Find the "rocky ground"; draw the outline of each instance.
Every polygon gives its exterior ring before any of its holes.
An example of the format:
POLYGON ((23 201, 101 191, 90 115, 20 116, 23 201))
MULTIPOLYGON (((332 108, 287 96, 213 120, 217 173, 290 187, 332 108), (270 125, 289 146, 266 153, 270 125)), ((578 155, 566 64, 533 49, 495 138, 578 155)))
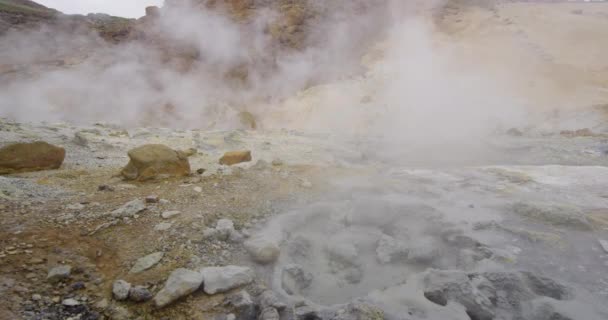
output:
MULTIPOLYGON (((148 319, 373 320, 464 319, 599 320, 608 318, 608 195, 605 188, 608 177, 608 135, 604 60, 594 58, 606 52, 599 41, 605 33, 606 13, 598 4, 480 3, 476 1, 449 1, 442 12, 406 21, 396 39, 375 45, 363 59, 364 72, 305 89, 288 98, 248 112, 217 104, 218 114, 192 115, 175 106, 129 112, 148 127, 127 126, 125 110, 112 106, 106 90, 93 99, 104 108, 44 108, 26 99, 22 109, 9 98, 2 114, 17 114, 20 120, 0 118, 0 297, 0 319, 148 319), (27 122, 47 114, 76 122, 27 122), (85 124, 99 115, 115 122, 85 124), (523 108, 527 121, 511 119, 523 108), (466 82, 483 74, 482 81, 466 82)), ((275 6, 281 14, 271 32, 275 40, 292 49, 300 48, 303 30, 313 29, 317 21, 342 17, 325 16, 295 1, 227 1, 225 6, 197 0, 201 7, 228 10, 231 18, 246 26, 257 9, 275 6)), ((0 79, 8 84, 17 79, 35 79, 48 69, 77 69, 82 60, 70 49, 65 50, 72 60, 53 63, 11 65, 0 79)), ((139 34, 134 38, 154 43, 158 34, 139 34)), ((31 90, 5 94, 28 98, 39 89, 31 90)), ((5 3, 24 5, 27 1, 0 1, 0 13, 7 11, 5 3)), ((158 10, 150 9, 142 25, 157 17, 158 10)), ((199 55, 186 57, 204 63, 199 55)))
POLYGON ((66 124, 26 124, 2 120, 1 129, 2 141, 46 141, 66 149, 66 157, 61 169, 8 175, 0 178, 2 224, 0 262, 3 319, 219 319, 258 319, 355 319, 604 319, 608 311, 600 303, 608 294, 608 247, 608 214, 604 184, 607 180, 605 135, 589 130, 555 132, 517 128, 492 137, 494 154, 509 154, 502 164, 491 158, 474 166, 437 164, 420 166, 417 158, 373 153, 374 139, 354 141, 331 135, 314 135, 285 131, 241 131, 209 132, 145 128, 129 130, 103 123, 84 128, 66 124), (148 143, 164 144, 180 150, 196 149, 189 159, 193 174, 184 177, 140 182, 126 181, 119 173, 129 160, 126 151, 148 143), (234 150, 251 150, 253 160, 233 166, 219 165, 223 153, 234 150), (267 302, 271 293, 279 302, 267 302))

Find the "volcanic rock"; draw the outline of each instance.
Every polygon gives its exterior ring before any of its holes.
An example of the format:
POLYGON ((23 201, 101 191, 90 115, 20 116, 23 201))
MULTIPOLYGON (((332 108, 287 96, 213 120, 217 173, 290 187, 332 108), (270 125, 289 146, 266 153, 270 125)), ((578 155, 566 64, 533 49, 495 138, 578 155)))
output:
POLYGON ((204 291, 208 294, 222 293, 241 286, 246 285, 252 282, 254 278, 253 272, 250 268, 235 266, 228 266, 224 267, 207 267, 200 270, 204 280, 204 291))
POLYGON ((222 165, 227 165, 229 166, 244 162, 248 162, 252 160, 251 151, 232 151, 224 154, 222 158, 218 161, 222 165))
POLYGON ((188 295, 196 291, 200 287, 203 282, 203 276, 201 273, 181 268, 173 271, 167 280, 163 289, 159 292, 158 292, 154 298, 155 307, 161 308, 184 296, 188 295))
POLYGON ((21 172, 37 171, 53 169, 58 169, 62 164, 65 158, 65 149, 43 142, 40 141, 31 143, 17 143, 8 145, 0 149, 0 174, 7 174, 21 172))
POLYGON ((164 145, 154 144, 149 144, 132 149, 128 153, 130 161, 127 165, 121 172, 122 176, 128 180, 135 180, 142 181, 154 179, 182 176, 186 176, 190 174, 190 165, 188 161, 188 152, 184 152, 176 151, 164 145))

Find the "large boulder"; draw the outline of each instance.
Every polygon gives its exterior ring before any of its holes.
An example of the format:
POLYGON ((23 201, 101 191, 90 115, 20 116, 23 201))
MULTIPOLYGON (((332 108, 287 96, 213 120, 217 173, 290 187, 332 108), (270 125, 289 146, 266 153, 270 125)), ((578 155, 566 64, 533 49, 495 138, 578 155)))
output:
POLYGON ((8 145, 0 149, 0 174, 7 174, 21 172, 37 171, 53 169, 58 169, 62 164, 65 158, 65 149, 41 141, 30 143, 16 143, 8 145))
POLYGON ((122 176, 128 180, 134 180, 143 181, 147 180, 180 176, 186 176, 190 174, 190 166, 187 152, 179 151, 174 150, 164 145, 156 144, 148 144, 133 149, 128 152, 130 161, 127 165, 121 172, 122 176))

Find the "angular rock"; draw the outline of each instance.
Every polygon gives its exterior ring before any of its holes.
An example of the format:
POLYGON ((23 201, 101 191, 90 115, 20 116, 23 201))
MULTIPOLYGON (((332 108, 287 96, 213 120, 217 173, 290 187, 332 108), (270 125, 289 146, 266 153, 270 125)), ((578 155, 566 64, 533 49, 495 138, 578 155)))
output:
POLYGON ((160 308, 164 307, 182 297, 190 294, 199 289, 203 282, 203 276, 201 273, 181 268, 173 271, 167 280, 163 289, 157 293, 153 300, 156 307, 160 308))
POLYGON ((202 268, 201 272, 204 282, 204 291, 208 294, 222 293, 251 283, 254 279, 253 271, 249 267, 229 266, 224 267, 210 267, 202 268))
POLYGON ((129 294, 129 300, 140 303, 141 302, 145 302, 151 300, 153 296, 152 294, 146 287, 142 286, 135 286, 130 289, 129 294))
POLYGON ((17 143, 8 145, 0 149, 0 174, 7 174, 20 172, 39 171, 43 170, 56 169, 60 168, 65 158, 65 149, 43 142, 40 141, 31 143, 17 143))
POLYGON ((154 144, 149 144, 132 149, 128 153, 130 161, 121 173, 125 179, 142 181, 162 178, 186 176, 190 174, 190 166, 186 152, 176 151, 164 145, 154 144))
POLYGON ((121 207, 111 212, 111 216, 118 218, 131 217, 140 212, 146 209, 146 206, 143 200, 139 199, 135 199, 125 204, 121 207))
POLYGON ((246 241, 244 245, 246 249, 253 259, 255 261, 261 264, 267 264, 272 263, 276 261, 280 253, 280 249, 278 245, 273 241, 264 237, 260 236, 246 241))
POLYGON ((244 162, 248 162, 252 160, 251 151, 232 151, 224 154, 222 158, 221 159, 220 157, 219 164, 223 165, 227 165, 229 166, 244 162))
POLYGON ((118 301, 126 300, 128 298, 130 289, 131 289, 131 284, 123 280, 118 280, 113 283, 112 292, 114 299, 118 301))
POLYGON ((72 267, 68 265, 61 265, 63 266, 58 266, 51 269, 48 273, 47 277, 47 281, 51 282, 52 283, 58 282, 66 279, 70 277, 72 267))
POLYGON ((132 273, 138 273, 142 272, 151 268, 159 262, 164 257, 164 253, 162 252, 157 252, 148 255, 139 259, 138 259, 129 272, 132 273))

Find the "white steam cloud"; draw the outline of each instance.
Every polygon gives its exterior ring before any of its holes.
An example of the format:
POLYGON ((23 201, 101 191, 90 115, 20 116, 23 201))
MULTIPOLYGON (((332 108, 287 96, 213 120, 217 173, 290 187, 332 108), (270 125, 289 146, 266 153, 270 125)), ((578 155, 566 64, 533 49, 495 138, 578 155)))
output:
POLYGON ((313 29, 322 31, 312 36, 327 39, 298 52, 275 48, 267 28, 279 15, 269 9, 245 27, 214 11, 175 6, 166 9, 153 27, 160 40, 175 44, 170 49, 137 42, 110 46, 94 35, 82 32, 77 36, 48 28, 33 32, 8 34, 0 46, 0 61, 21 71, 0 74, 0 115, 22 121, 66 121, 79 123, 112 122, 128 126, 161 126, 212 129, 238 127, 237 114, 242 111, 253 112, 262 128, 283 128, 384 137, 390 137, 390 146, 475 143, 498 128, 503 129, 523 121, 523 109, 510 95, 508 87, 494 81, 490 72, 479 68, 460 68, 458 59, 451 55, 453 44, 437 37, 432 23, 424 13, 443 2, 393 1, 373 13, 352 17, 357 8, 339 10, 321 2, 315 4, 328 12, 328 22, 313 29), (356 49, 369 35, 364 32, 380 25, 388 27, 374 34, 378 39, 374 51, 370 45, 366 72, 359 63, 361 56, 356 49), (225 75, 243 66, 249 66, 243 84, 225 75), (60 67, 47 69, 49 61, 55 61, 60 67), (329 83, 312 87, 316 83, 329 83))

